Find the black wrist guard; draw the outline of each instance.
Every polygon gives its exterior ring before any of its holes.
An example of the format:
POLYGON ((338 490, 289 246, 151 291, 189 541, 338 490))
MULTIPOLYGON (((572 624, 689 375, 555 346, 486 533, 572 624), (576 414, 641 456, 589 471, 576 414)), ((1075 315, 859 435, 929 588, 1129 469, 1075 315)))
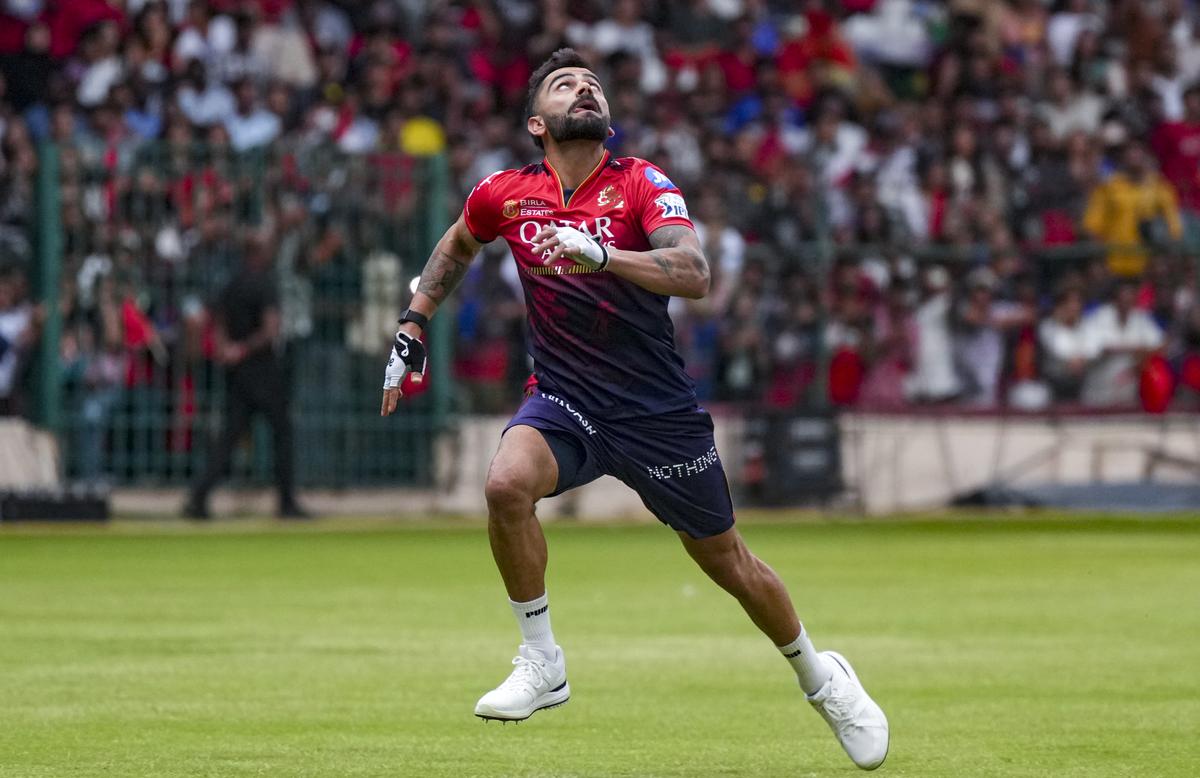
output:
POLYGON ((428 317, 410 308, 403 312, 398 321, 401 324, 408 322, 416 323, 423 331, 428 328, 429 321, 428 317))

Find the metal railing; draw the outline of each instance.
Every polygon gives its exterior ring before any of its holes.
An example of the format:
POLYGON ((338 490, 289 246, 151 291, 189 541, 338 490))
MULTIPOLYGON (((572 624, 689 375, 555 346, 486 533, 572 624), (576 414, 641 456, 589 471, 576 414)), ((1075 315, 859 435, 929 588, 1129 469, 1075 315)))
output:
MULTIPOLYGON (((379 418, 378 400, 383 364, 398 314, 409 298, 408 279, 419 272, 446 223, 446 163, 443 157, 417 158, 385 153, 350 156, 324 146, 282 146, 238 155, 223 147, 161 143, 129 148, 40 147, 35 291, 47 314, 38 362, 37 415, 41 423, 61 433, 68 478, 109 480, 118 484, 179 485, 194 477, 223 412, 224 372, 214 361, 213 307, 249 251, 272 251, 284 334, 283 361, 289 377, 298 481, 307 486, 429 483, 434 433, 449 423, 450 389, 447 365, 434 363, 427 391, 392 419, 379 418)), ((270 435, 260 420, 232 464, 234 482, 266 483, 272 474, 270 435)), ((437 347, 450 341, 448 316, 429 332, 437 347)))

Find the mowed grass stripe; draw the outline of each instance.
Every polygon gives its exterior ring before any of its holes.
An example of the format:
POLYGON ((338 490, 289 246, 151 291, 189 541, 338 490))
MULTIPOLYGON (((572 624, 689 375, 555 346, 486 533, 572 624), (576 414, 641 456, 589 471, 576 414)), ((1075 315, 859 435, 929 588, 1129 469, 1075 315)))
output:
MULTIPOLYGON (((857 773, 801 696, 787 667, 727 596, 713 588, 687 560, 671 532, 651 526, 551 526, 550 590, 556 634, 567 650, 574 699, 519 726, 481 723, 470 714, 476 697, 504 677, 517 639, 479 522, 400 527, 363 521, 344 533, 334 521, 295 531, 250 525, 184 530, 123 522, 117 532, 0 528, 0 776, 760 776, 849 775, 857 773)), ((981 519, 958 522, 743 524, 748 541, 787 581, 817 643, 846 653, 889 714, 895 735, 886 773, 913 776, 1192 776, 1200 753, 1200 524, 1177 519, 1142 522, 1107 519, 1035 522, 981 519)))

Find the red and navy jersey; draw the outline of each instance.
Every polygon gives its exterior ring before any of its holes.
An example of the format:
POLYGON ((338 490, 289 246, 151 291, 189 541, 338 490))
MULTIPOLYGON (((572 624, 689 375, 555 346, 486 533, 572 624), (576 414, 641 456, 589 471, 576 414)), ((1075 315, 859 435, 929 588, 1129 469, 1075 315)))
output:
POLYGON ((639 158, 614 158, 606 151, 600 163, 574 191, 565 194, 557 174, 547 161, 490 175, 478 184, 467 198, 463 216, 469 230, 479 242, 506 239, 518 265, 527 305, 530 334, 529 346, 540 388, 550 394, 559 393, 590 413, 614 420, 696 407, 694 387, 674 346, 673 327, 667 311, 669 297, 648 291, 610 272, 595 272, 564 258, 548 266, 533 252, 534 236, 549 223, 572 226, 593 236, 607 247, 636 251, 649 251, 648 235, 666 225, 692 226, 681 192, 659 168, 639 158))

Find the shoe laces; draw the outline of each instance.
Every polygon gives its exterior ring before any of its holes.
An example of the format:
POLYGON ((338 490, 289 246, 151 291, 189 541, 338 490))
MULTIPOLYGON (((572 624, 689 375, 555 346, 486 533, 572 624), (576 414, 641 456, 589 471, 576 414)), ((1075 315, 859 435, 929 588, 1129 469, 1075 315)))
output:
POLYGON ((505 688, 519 688, 529 685, 537 687, 544 683, 545 677, 544 669, 545 661, 532 659, 522 656, 517 656, 511 661, 515 668, 501 686, 505 688))
POLYGON ((834 683, 830 690, 830 694, 823 702, 824 709, 834 719, 844 722, 853 718, 855 697, 850 693, 853 687, 849 684, 834 683))

